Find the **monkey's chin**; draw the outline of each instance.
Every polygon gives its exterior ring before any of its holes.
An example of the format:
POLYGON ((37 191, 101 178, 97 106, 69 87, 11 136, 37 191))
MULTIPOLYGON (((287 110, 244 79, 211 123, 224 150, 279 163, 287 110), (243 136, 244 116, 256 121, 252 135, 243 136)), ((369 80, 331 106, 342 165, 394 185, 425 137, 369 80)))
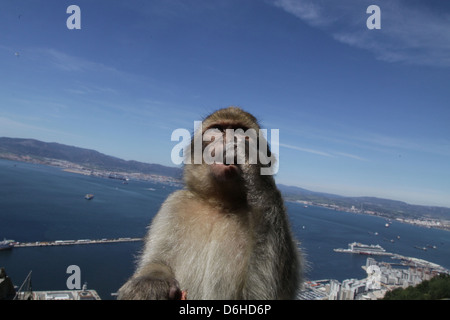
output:
POLYGON ((240 176, 240 169, 237 165, 231 164, 232 165, 220 164, 215 163, 210 165, 210 169, 214 177, 219 181, 226 181, 234 179, 240 176))

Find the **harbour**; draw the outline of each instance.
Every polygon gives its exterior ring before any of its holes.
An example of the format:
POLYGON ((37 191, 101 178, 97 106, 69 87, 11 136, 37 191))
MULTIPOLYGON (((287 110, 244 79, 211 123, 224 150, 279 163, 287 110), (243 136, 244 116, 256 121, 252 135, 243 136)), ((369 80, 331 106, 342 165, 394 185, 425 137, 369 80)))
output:
POLYGON ((142 241, 142 238, 136 238, 124 237, 126 238, 106 239, 99 239, 93 240, 89 239, 71 240, 65 240, 47 241, 25 242, 12 242, 12 247, 17 248, 37 247, 56 246, 78 245, 99 244, 117 243, 128 242, 142 241))
POLYGON ((379 245, 368 245, 356 242, 348 243, 348 249, 343 249, 339 248, 334 250, 335 252, 357 254, 363 255, 384 256, 388 256, 392 258, 390 259, 400 260, 400 263, 388 263, 391 265, 399 265, 411 267, 428 268, 438 272, 446 273, 450 273, 450 271, 438 264, 427 261, 426 260, 417 258, 404 256, 399 254, 388 252, 383 248, 379 245))

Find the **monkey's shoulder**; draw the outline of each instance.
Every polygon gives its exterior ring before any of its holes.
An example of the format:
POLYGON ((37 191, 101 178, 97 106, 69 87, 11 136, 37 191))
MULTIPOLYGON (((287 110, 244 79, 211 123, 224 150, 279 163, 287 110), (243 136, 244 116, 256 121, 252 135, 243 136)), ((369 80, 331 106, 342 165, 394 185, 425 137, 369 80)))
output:
POLYGON ((195 207, 201 205, 197 197, 191 192, 185 189, 176 191, 169 195, 165 202, 163 204, 161 210, 167 212, 168 214, 179 215, 180 212, 188 212, 195 211, 195 207))
POLYGON ((163 204, 159 213, 161 219, 167 219, 184 224, 188 223, 198 224, 201 220, 201 224, 216 224, 221 222, 230 223, 230 220, 236 220, 236 222, 243 222, 248 216, 248 209, 230 211, 225 209, 216 203, 205 200, 199 199, 199 196, 188 190, 178 190, 170 195, 163 204))

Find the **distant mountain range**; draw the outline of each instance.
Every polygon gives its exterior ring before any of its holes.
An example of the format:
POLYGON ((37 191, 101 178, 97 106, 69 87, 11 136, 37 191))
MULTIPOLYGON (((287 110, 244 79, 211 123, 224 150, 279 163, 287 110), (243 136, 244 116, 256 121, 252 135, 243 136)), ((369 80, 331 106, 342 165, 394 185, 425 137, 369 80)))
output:
POLYGON ((299 201, 307 201, 315 204, 326 205, 331 207, 336 206, 342 208, 354 208, 354 212, 365 211, 375 212, 379 215, 391 218, 416 219, 424 219, 424 218, 450 220, 450 208, 434 206, 413 205, 401 201, 385 199, 373 197, 348 197, 325 193, 315 192, 297 187, 279 185, 279 189, 283 194, 286 200, 299 201))
MULTIPOLYGON (((134 161, 128 161, 103 154, 97 151, 56 143, 49 143, 31 139, 10 138, 2 137, 0 141, 0 158, 10 159, 14 156, 23 160, 27 157, 33 159, 54 159, 67 161, 93 169, 161 175, 178 179, 182 178, 182 169, 155 164, 151 164, 134 161)), ((352 208, 356 211, 371 211, 383 216, 394 218, 422 219, 424 218, 450 220, 450 208, 414 205, 399 201, 369 197, 346 197, 333 194, 316 192, 297 187, 278 185, 286 200, 291 201, 307 201, 313 204, 324 205, 336 208, 352 208)))
POLYGON ((177 178, 181 178, 182 170, 179 168, 165 166, 157 164, 149 164, 131 160, 129 161, 103 154, 97 151, 56 143, 49 143, 31 139, 10 138, 2 137, 0 140, 0 158, 4 157, 9 154, 23 157, 26 156, 34 158, 46 158, 62 160, 85 166, 89 168, 115 171, 132 172, 136 172, 148 174, 153 174, 177 178))

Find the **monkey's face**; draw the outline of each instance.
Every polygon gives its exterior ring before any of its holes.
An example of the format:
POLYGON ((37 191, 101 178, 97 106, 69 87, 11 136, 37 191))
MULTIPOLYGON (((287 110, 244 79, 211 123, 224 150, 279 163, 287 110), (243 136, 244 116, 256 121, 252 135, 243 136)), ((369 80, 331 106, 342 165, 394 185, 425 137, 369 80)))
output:
POLYGON ((267 142, 260 132, 260 128, 255 118, 250 114, 238 108, 231 107, 222 109, 212 114, 203 121, 201 126, 196 131, 189 147, 190 152, 185 153, 190 155, 190 160, 185 162, 185 181, 189 188, 206 192, 228 188, 228 190, 241 190, 249 175, 260 174, 260 168, 267 165, 267 151, 269 152, 267 142), (257 149, 261 145, 265 145, 264 153, 257 149))
POLYGON ((245 136, 243 132, 248 129, 239 125, 239 123, 228 122, 212 123, 203 130, 202 140, 203 162, 208 168, 212 177, 217 180, 223 182, 238 179, 241 174, 241 166, 248 164, 248 153, 245 152, 248 148, 250 138, 245 136))

